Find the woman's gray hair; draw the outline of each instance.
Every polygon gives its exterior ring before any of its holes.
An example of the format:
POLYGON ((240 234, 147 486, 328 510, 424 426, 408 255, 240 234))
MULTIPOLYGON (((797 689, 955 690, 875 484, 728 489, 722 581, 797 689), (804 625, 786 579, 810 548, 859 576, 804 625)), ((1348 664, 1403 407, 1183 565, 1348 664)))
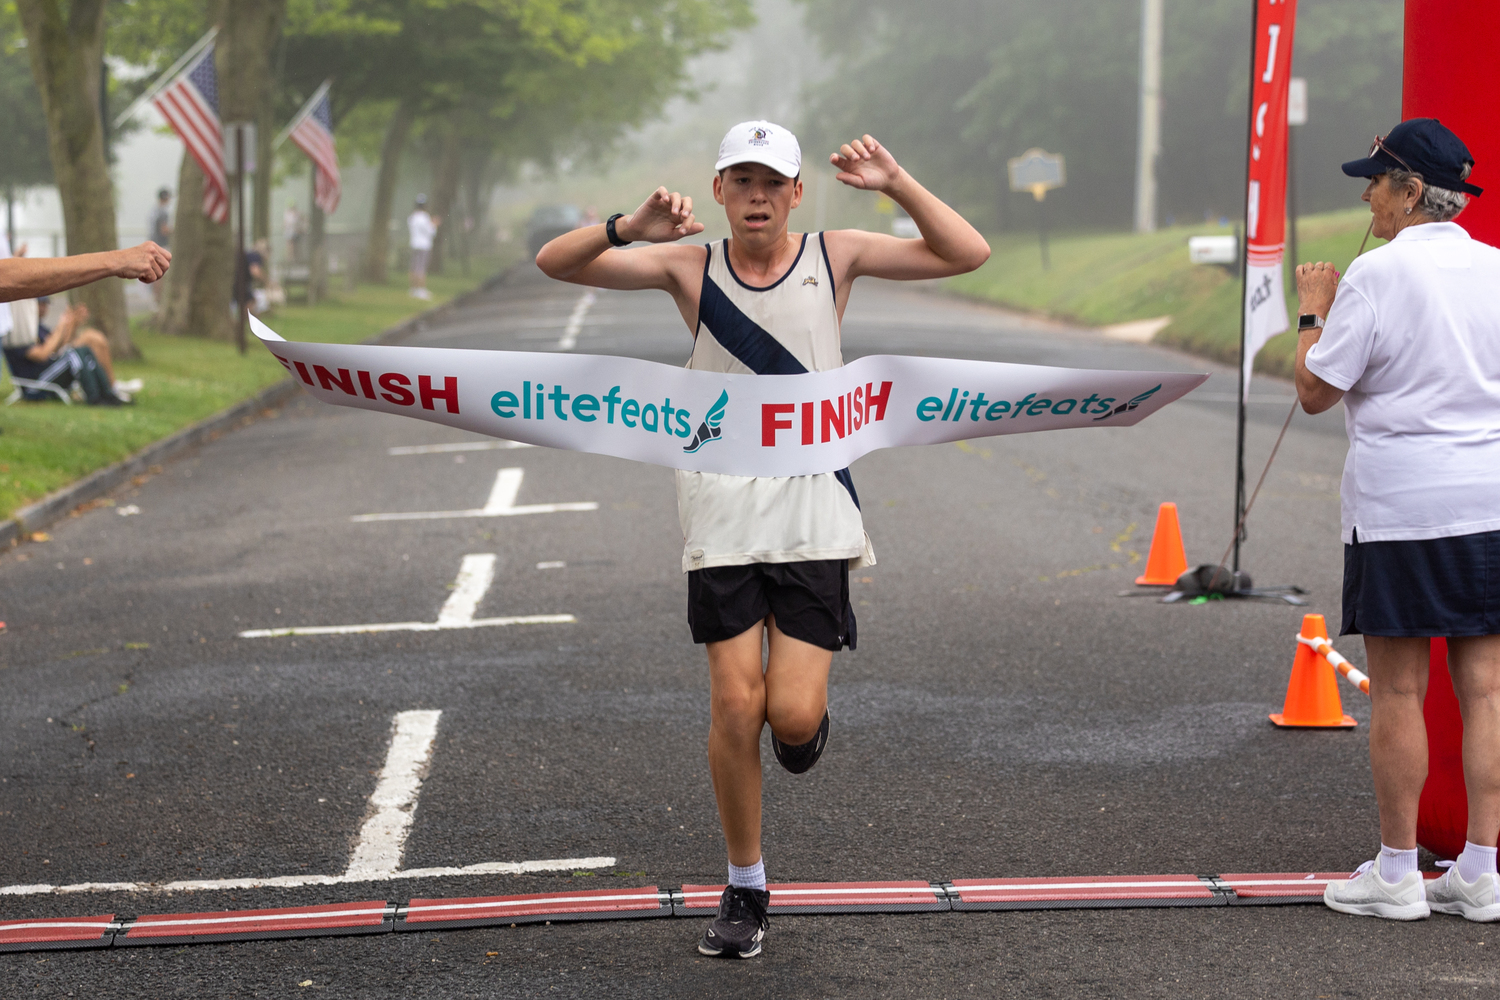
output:
MULTIPOLYGON (((1468 196, 1464 193, 1434 186, 1426 182, 1420 174, 1393 167, 1387 173, 1392 186, 1398 188, 1405 187, 1413 180, 1423 180, 1422 193, 1414 208, 1434 221, 1445 222, 1455 219, 1468 204, 1468 196)), ((1461 170, 1460 179, 1467 179, 1472 169, 1472 165, 1464 164, 1461 170)))

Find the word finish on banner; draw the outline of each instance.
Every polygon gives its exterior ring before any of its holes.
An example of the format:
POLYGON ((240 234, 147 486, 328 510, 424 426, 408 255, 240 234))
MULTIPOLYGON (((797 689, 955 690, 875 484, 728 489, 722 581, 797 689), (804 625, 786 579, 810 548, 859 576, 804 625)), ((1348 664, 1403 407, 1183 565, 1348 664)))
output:
POLYGON ((252 316, 252 328, 262 343, 311 394, 329 403, 409 416, 491 436, 542 446, 614 456, 679 469, 747 476, 794 476, 836 471, 875 449, 1065 428, 1130 426, 1202 384, 1207 374, 1077 369, 885 355, 866 356, 837 369, 797 375, 737 375, 690 370, 637 359, 606 356, 287 342, 252 316))

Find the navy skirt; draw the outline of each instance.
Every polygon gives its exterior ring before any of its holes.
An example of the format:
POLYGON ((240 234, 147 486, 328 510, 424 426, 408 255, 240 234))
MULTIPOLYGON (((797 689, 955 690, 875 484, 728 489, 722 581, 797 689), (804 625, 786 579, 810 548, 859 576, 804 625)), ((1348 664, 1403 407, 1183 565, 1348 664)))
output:
POLYGON ((1359 634, 1389 637, 1462 637, 1500 634, 1500 531, 1432 539, 1360 542, 1355 531, 1353 543, 1345 546, 1342 635, 1359 634))

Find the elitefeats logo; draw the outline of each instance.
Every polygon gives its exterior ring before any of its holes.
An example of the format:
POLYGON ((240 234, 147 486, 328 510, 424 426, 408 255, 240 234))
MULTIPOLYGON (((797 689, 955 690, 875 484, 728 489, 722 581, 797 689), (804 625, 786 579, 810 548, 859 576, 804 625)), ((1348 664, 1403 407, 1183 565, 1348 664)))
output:
POLYGON ((754 127, 751 131, 751 137, 749 141, 751 145, 762 146, 769 144, 769 131, 760 127, 754 127))
POLYGON ((1134 397, 1128 401, 1119 405, 1100 416, 1095 417, 1095 422, 1101 421, 1125 412, 1135 410, 1141 404, 1163 387, 1159 384, 1151 389, 1134 397))
POLYGON ((722 433, 720 426, 724 417, 729 397, 725 389, 710 409, 704 420, 698 428, 690 444, 683 448, 684 453, 694 454, 705 445, 720 438, 722 433))

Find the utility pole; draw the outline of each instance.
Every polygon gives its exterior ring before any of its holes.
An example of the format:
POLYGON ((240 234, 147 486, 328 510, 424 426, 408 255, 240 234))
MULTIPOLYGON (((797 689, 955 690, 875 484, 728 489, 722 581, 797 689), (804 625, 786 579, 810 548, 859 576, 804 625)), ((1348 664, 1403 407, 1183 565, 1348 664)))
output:
POLYGON ((1156 166, 1160 148, 1162 31, 1164 0, 1142 0, 1138 127, 1138 151, 1134 215, 1135 231, 1141 233, 1154 232, 1156 228, 1157 202, 1156 166))

